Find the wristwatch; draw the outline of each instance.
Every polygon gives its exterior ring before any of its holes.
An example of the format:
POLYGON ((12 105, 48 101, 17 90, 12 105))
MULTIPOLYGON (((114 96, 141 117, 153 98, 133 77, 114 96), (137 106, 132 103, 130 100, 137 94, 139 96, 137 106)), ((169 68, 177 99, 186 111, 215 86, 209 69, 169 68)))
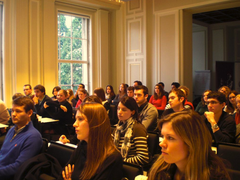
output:
POLYGON ((220 127, 216 124, 215 123, 212 127, 212 129, 218 129, 220 127))

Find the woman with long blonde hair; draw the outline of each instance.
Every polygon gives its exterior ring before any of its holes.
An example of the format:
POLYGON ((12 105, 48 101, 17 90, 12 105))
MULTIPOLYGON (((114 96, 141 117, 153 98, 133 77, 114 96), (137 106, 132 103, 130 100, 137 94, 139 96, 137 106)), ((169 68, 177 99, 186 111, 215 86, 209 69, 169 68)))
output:
POLYGON ((162 140, 160 144, 162 149, 162 153, 158 159, 154 164, 151 169, 149 175, 148 180, 197 180, 230 180, 229 175, 223 163, 215 153, 211 149, 212 139, 210 134, 204 123, 201 118, 196 112, 190 110, 188 111, 183 111, 171 114, 165 117, 159 122, 158 127, 161 132, 162 136, 162 140))
POLYGON ((62 173, 64 180, 78 179, 83 180, 98 180, 102 179, 107 180, 120 180, 122 176, 122 157, 119 151, 115 147, 111 137, 111 128, 107 113, 105 109, 101 104, 97 103, 83 103, 78 110, 76 116, 76 120, 74 124, 75 129, 77 137, 80 141, 77 148, 73 153, 65 169, 62 173))

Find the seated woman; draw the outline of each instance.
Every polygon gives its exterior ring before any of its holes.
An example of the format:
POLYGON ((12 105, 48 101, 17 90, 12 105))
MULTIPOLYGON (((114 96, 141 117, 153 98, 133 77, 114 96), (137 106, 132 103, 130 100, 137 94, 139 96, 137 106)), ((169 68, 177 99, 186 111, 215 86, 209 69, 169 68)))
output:
POLYGON ((151 97, 149 101, 149 103, 153 104, 157 109, 158 110, 164 110, 167 103, 167 99, 165 95, 164 96, 164 91, 161 85, 160 84, 156 84, 155 86, 154 95, 152 96, 151 97))
POLYGON ((171 114, 165 117, 159 122, 158 126, 162 136, 162 140, 160 144, 162 149, 162 153, 157 160, 153 165, 148 176, 148 180, 178 180, 182 179, 193 180, 230 180, 229 175, 223 163, 219 157, 211 150, 212 140, 211 136, 204 122, 201 118, 196 112, 190 110, 188 111, 183 111, 171 114))
POLYGON ((62 89, 58 86, 55 86, 52 91, 53 96, 50 98, 54 101, 57 101, 57 95, 59 90, 60 90, 62 89))
MULTIPOLYGON (((69 139, 64 135, 61 135, 59 139, 59 141, 63 143, 64 144, 68 143, 77 144, 79 143, 79 140, 77 138, 77 134, 76 134, 69 139)), ((101 99, 98 97, 94 95, 90 95, 92 96, 87 96, 83 101, 83 103, 88 103, 93 102, 97 103, 102 104, 101 99)))
POLYGON ((77 102, 75 98, 74 97, 73 90, 71 89, 67 89, 67 99, 72 106, 73 107, 75 107, 77 102))
POLYGON ((112 101, 115 97, 116 96, 114 92, 113 87, 111 85, 107 85, 106 88, 106 92, 105 96, 106 100, 108 100, 109 102, 113 102, 112 101))
POLYGON ((87 91, 85 89, 81 89, 77 91, 79 99, 78 100, 76 104, 75 108, 78 108, 83 101, 87 96, 87 91))
POLYGON ((124 97, 119 103, 117 112, 119 120, 114 133, 114 142, 116 146, 120 151, 124 161, 131 163, 142 165, 147 164, 149 161, 149 157, 147 141, 147 132, 145 127, 139 122, 138 115, 138 107, 136 102, 133 98, 129 97, 124 97))
POLYGON ((194 110, 194 107, 192 103, 187 100, 187 98, 189 94, 189 88, 188 88, 185 86, 181 86, 177 89, 179 89, 183 91, 185 95, 185 99, 184 108, 186 109, 190 109, 194 110))
POLYGON ((67 94, 66 90, 60 90, 58 93, 57 97, 57 101, 49 101, 44 103, 44 107, 49 115, 51 116, 51 118, 59 120, 58 125, 56 125, 52 126, 55 132, 53 132, 59 134, 66 133, 66 129, 65 124, 73 124, 72 117, 72 108, 70 104, 67 100, 67 94))
POLYGON ((237 110, 236 101, 236 97, 238 94, 238 92, 234 90, 230 92, 227 99, 226 105, 223 110, 231 115, 234 115, 235 114, 237 110))
POLYGON ((207 104, 207 96, 211 91, 212 90, 208 90, 204 91, 204 92, 202 96, 201 100, 198 104, 195 111, 199 113, 201 115, 203 115, 207 110, 208 112, 208 108, 206 102, 207 104))
POLYGON ((77 149, 75 149, 65 169, 62 173, 64 180, 71 180, 69 179, 78 180, 121 180, 122 176, 122 159, 121 155, 114 145, 111 136, 111 129, 110 124, 107 113, 105 109, 101 104, 95 103, 82 103, 79 108, 76 115, 76 120, 73 126, 74 126, 76 131, 77 137, 80 141, 78 145, 77 149))
POLYGON ((109 108, 110 110, 110 102, 107 102, 109 101, 105 99, 105 93, 103 88, 96 88, 94 91, 94 95, 99 97, 101 99, 102 103, 102 104, 108 112, 109 108))
POLYGON ((112 102, 114 105, 118 105, 118 104, 122 98, 126 97, 127 95, 127 88, 126 84, 122 83, 121 85, 120 83, 119 90, 119 95, 118 93, 112 102))

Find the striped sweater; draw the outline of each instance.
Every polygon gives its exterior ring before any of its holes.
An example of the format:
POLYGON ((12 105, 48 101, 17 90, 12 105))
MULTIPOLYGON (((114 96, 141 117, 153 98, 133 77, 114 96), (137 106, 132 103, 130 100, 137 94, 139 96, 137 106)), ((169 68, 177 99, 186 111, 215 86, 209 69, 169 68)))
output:
MULTIPOLYGON (((124 159, 124 161, 135 164, 142 165, 147 164, 149 161, 149 155, 147 141, 147 133, 146 129, 143 125, 139 123, 135 123, 133 126, 133 131, 132 136, 130 140, 130 144, 131 144, 128 154, 127 158, 124 159)), ((121 134, 120 140, 118 145, 118 149, 121 151, 122 144, 124 140, 124 135, 126 134, 121 134)))

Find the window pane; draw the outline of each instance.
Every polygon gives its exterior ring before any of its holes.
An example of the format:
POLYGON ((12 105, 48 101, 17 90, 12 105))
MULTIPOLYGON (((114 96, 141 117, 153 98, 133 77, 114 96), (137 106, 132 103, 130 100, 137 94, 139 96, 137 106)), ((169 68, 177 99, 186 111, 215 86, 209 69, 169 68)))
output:
POLYGON ((61 86, 61 89, 68 90, 66 89, 71 89, 71 86, 61 86))
POLYGON ((73 16, 72 21, 73 35, 71 35, 75 38, 82 38, 82 18, 74 17, 73 16))
POLYGON ((73 50, 72 55, 72 59, 75 60, 82 60, 82 47, 81 49, 82 45, 82 40, 78 39, 73 39, 72 48, 72 52, 73 50))
POLYGON ((71 39, 69 38, 60 38, 60 59, 69 60, 71 59, 71 39))
POLYGON ((69 63, 59 63, 59 79, 60 85, 70 85, 71 83, 71 64, 69 63))
POLYGON ((69 37, 73 36, 72 35, 71 33, 72 33, 71 23, 72 19, 72 17, 67 15, 60 14, 58 18, 58 26, 59 32, 58 36, 69 37))

